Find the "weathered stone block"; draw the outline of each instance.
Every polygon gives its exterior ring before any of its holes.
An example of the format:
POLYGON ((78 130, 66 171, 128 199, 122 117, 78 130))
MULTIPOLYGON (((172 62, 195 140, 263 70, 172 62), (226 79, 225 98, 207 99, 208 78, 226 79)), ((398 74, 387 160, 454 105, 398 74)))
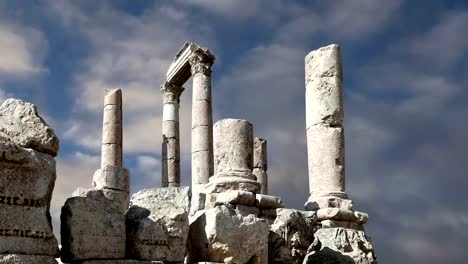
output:
POLYGON ((20 147, 13 143, 0 141, 0 212, 1 217, 0 224, 0 253, 34 254, 56 256, 59 254, 57 241, 53 234, 49 211, 51 197, 56 177, 55 160, 51 155, 45 154, 31 149, 27 149, 20 147))
POLYGON ((54 130, 46 124, 46 123, 39 115, 35 105, 16 99, 6 99, 0 107, 0 138, 14 143, 25 148, 31 148, 41 152, 47 153, 53 156, 57 155, 59 148, 59 140, 55 134, 54 130))
POLYGON ((57 264, 57 262, 53 256, 37 255, 26 255, 12 254, 8 254, 6 255, 0 255, 0 264, 57 264))
POLYGON ((269 263, 301 263, 306 255, 309 245, 314 241, 313 233, 315 224, 317 219, 314 212, 300 211, 292 209, 277 209, 276 212, 277 216, 270 228, 269 241, 269 263))
POLYGON ((194 262, 201 261, 228 263, 268 263, 268 225, 266 221, 258 218, 251 214, 245 217, 239 214, 230 206, 222 205, 205 211, 191 226, 190 232, 192 251, 192 257, 194 262))
POLYGON ((190 192, 188 187, 170 187, 168 188, 146 189, 132 195, 131 205, 126 215, 127 235, 127 250, 129 258, 145 260, 158 260, 172 262, 183 261, 185 256, 187 239, 189 230, 189 223, 188 216, 190 201, 190 192))
POLYGON ((251 192, 231 190, 224 191, 226 192, 207 194, 207 199, 205 208, 212 208, 217 205, 228 204, 237 204, 248 205, 252 206, 255 205, 255 194, 251 192))
POLYGON ((364 224, 366 223, 368 219, 368 215, 365 213, 360 212, 356 212, 349 210, 338 208, 325 208, 317 210, 317 214, 318 220, 335 220, 340 221, 355 222, 360 224, 364 224))
POLYGON ((363 231, 341 228, 323 228, 315 232, 314 236, 315 238, 314 245, 309 248, 308 253, 304 260, 303 264, 322 263, 332 264, 339 263, 337 264, 346 263, 373 264, 377 263, 376 257, 371 243, 363 231))
POLYGON ((267 195, 261 194, 256 194, 255 199, 255 206, 263 210, 264 209, 270 209, 283 208, 284 206, 281 198, 276 196, 267 195))
POLYGON ((120 259, 125 257, 125 216, 122 210, 121 205, 118 201, 114 201, 106 197, 102 190, 88 190, 80 192, 82 196, 69 198, 62 208, 61 219, 61 240, 62 246, 61 255, 62 261, 66 262, 82 260, 97 259, 120 259))
POLYGON ((132 260, 88 260, 86 261, 75 262, 72 264, 165 264, 161 261, 152 261, 132 260))
POLYGON ((305 205, 305 209, 309 211, 321 209, 319 208, 339 208, 348 210, 352 210, 353 208, 353 204, 352 200, 348 199, 344 199, 336 197, 330 196, 325 196, 321 197, 315 197, 311 199, 309 196, 309 200, 308 200, 305 205))

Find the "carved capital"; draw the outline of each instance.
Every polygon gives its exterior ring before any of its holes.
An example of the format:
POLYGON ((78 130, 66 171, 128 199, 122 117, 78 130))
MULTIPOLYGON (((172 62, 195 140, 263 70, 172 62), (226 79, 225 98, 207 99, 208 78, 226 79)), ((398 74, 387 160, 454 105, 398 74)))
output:
POLYGON ((191 71, 192 75, 201 74, 209 76, 211 75, 211 66, 213 65, 215 58, 209 51, 208 49, 204 49, 198 47, 193 50, 191 55, 189 56, 188 60, 191 67, 191 71))
POLYGON ((164 84, 160 86, 160 89, 163 94, 163 103, 174 102, 180 103, 180 96, 181 94, 184 90, 184 88, 180 86, 178 86, 168 82, 165 82, 164 84))

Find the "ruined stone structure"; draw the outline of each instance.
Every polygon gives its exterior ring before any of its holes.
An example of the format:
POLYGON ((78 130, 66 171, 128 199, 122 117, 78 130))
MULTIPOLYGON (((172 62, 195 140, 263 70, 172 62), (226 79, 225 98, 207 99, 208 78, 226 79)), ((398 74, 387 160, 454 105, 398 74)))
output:
POLYGON ((108 90, 105 96, 102 135, 101 167, 95 172, 89 189, 78 188, 62 207, 61 222, 61 249, 60 253, 50 223, 49 206, 55 179, 55 160, 58 150, 58 140, 53 131, 39 116, 35 107, 31 104, 12 99, 5 101, 0 108, 0 202, 2 220, 0 224, 0 263, 56 263, 54 257, 60 256, 64 263, 102 264, 191 263, 231 263, 235 264, 302 263, 377 263, 372 245, 365 233, 363 225, 369 220, 367 214, 354 210, 352 201, 345 190, 343 111, 343 77, 339 45, 330 45, 311 52, 305 57, 306 109, 306 124, 310 193, 304 210, 284 208, 281 198, 269 194, 267 168, 267 143, 265 139, 254 137, 254 126, 249 121, 232 118, 219 120, 212 126, 211 69, 215 58, 207 49, 188 42, 181 49, 170 66, 161 89, 163 100, 162 137, 162 188, 142 189, 130 197, 130 172, 123 167, 122 90, 108 90), (180 94, 184 91, 183 86, 191 76, 193 81, 192 122, 192 187, 181 187, 179 113, 180 94))

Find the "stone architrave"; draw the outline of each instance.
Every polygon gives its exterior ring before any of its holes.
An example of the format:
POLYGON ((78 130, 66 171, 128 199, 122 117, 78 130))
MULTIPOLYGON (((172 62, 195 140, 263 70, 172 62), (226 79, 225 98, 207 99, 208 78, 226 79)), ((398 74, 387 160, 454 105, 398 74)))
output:
POLYGON ((214 126, 214 154, 216 174, 211 178, 205 188, 208 193, 216 193, 223 192, 227 190, 237 190, 257 193, 260 189, 260 183, 256 181, 256 176, 252 173, 253 163, 253 131, 252 124, 245 120, 235 119, 224 119, 217 122, 214 126))
POLYGON ((179 124, 179 108, 180 96, 184 89, 185 88, 166 82, 161 87, 161 91, 163 95, 163 114, 162 131, 163 135, 162 152, 162 187, 180 187, 180 147, 179 124))
POLYGON ((212 109, 211 86, 211 68, 215 58, 207 49, 196 47, 188 58, 193 81, 192 104, 192 132, 191 136, 192 140, 192 186, 208 183, 209 179, 213 174, 213 130, 212 109))
POLYGON ((342 78, 343 80, 340 46, 333 44, 308 53, 305 59, 306 107, 307 144, 308 154, 309 178, 310 192, 309 203, 322 199, 335 198, 346 199, 345 186, 344 155, 343 105, 343 101, 342 78))
POLYGON ((268 194, 268 187, 267 164, 267 141, 261 138, 255 137, 254 140, 254 159, 253 174, 255 174, 257 178, 257 181, 261 184, 261 188, 260 193, 265 195, 268 194))
POLYGON ((104 101, 103 127, 102 136, 101 166, 101 168, 108 166, 108 165, 120 167, 122 166, 122 91, 119 89, 107 90, 104 101))
POLYGON ((61 260, 66 263, 83 260, 98 259, 123 259, 125 256, 125 243, 126 239, 125 224, 125 216, 118 200, 111 200, 104 195, 103 190, 79 190, 74 193, 75 196, 68 199, 62 208, 61 217, 61 260))
POLYGON ((49 211, 51 198, 56 178, 56 166, 54 158, 51 155, 39 152, 35 150, 23 148, 11 142, 5 141, 0 141, 0 210, 1 214, 0 227, 0 254, 21 254, 59 256, 59 251, 57 241, 53 233, 50 214, 49 211))
POLYGON ((4 140, 12 142, 24 148, 31 148, 37 151, 49 154, 55 157, 58 153, 59 147, 59 140, 55 134, 53 129, 39 116, 36 106, 33 104, 16 99, 7 99, 0 105, 0 140, 4 140))
POLYGON ((190 192, 189 187, 166 187, 168 188, 148 189, 142 190, 132 196, 131 205, 126 214, 127 244, 127 258, 145 260, 158 260, 166 262, 183 262, 185 256, 189 226, 188 214, 190 203, 190 192))

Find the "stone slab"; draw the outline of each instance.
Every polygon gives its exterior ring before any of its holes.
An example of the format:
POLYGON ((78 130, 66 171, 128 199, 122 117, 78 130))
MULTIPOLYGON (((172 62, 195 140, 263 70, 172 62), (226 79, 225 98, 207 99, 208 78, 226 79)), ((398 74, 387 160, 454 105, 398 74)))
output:
POLYGON ((132 195, 130 207, 126 214, 127 236, 127 252, 129 258, 145 260, 158 260, 172 262, 180 262, 184 260, 189 229, 189 221, 188 217, 190 202, 190 191, 188 187, 167 187, 169 188, 146 189, 132 195))
POLYGON ((266 221, 251 215, 245 217, 239 214, 231 206, 221 205, 207 210, 191 225, 190 232, 192 251, 192 258, 193 262, 202 261, 226 263, 268 263, 268 225, 266 221))
POLYGON ((68 199, 62 208, 61 219, 61 241, 62 247, 61 254, 61 258, 63 262, 94 259, 123 259, 125 256, 125 243, 126 239, 125 226, 125 216, 122 210, 120 203, 107 198, 104 194, 102 190, 89 190, 81 193, 84 196, 73 197, 68 199))
POLYGON ((351 263, 374 264, 378 263, 371 242, 364 232, 358 230, 342 228, 324 228, 316 231, 314 235, 314 245, 310 248, 308 253, 304 260, 304 264, 322 263, 331 264, 351 263))
POLYGON ((251 192, 233 190, 229 190, 224 192, 207 194, 207 198, 205 208, 212 208, 216 206, 216 205, 231 204, 249 205, 251 206, 255 205, 255 194, 251 192))
POLYGON ((125 260, 118 260, 113 259, 109 260, 89 260, 85 261, 73 262, 73 264, 164 264, 164 262, 160 261, 153 261, 133 260, 129 260, 123 259, 125 260))
POLYGON ((0 141, 0 211, 2 215, 0 223, 0 253, 12 253, 21 254, 58 256, 59 252, 57 240, 54 236, 51 223, 49 210, 51 197, 55 182, 56 176, 55 159, 50 155, 46 154, 30 149, 20 147, 14 143, 8 142, 0 141))
POLYGON ((307 253, 308 248, 312 244, 314 239, 313 235, 314 229, 317 219, 314 212, 302 211, 291 209, 276 209, 277 216, 270 228, 269 241, 269 263, 301 263, 307 253))
POLYGON ((347 210, 352 210, 353 208, 353 204, 352 200, 348 199, 344 199, 332 196, 324 196, 322 197, 314 197, 313 200, 310 196, 309 198, 305 205, 305 209, 309 211, 316 210, 323 208, 339 208, 347 210))
POLYGON ((317 213, 318 220, 335 220, 340 221, 355 222, 360 224, 364 224, 366 223, 368 219, 368 215, 365 213, 360 212, 356 212, 339 208, 324 208, 316 211, 317 213))
POLYGON ((59 140, 54 131, 39 115, 36 106, 30 103, 15 99, 6 99, 0 106, 0 138, 14 143, 25 148, 31 148, 41 152, 47 153, 53 156, 57 155, 59 148, 59 140))
POLYGON ((267 195, 261 194, 256 194, 255 199, 255 206, 263 210, 264 209, 270 209, 283 208, 284 206, 281 198, 276 196, 267 195))
POLYGON ((6 254, 4 255, 0 255, 0 264, 56 264, 58 263, 53 256, 37 255, 32 255, 10 254, 6 254))

